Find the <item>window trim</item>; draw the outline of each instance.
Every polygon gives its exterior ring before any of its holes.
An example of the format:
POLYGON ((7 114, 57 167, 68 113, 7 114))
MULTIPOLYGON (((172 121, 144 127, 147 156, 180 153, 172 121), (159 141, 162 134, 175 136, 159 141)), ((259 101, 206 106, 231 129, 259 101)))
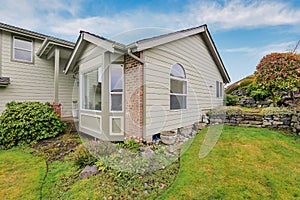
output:
POLYGON ((22 37, 14 35, 12 38, 12 46, 11 57, 12 61, 16 62, 20 62, 29 64, 33 64, 34 62, 34 40, 32 39, 22 37), (30 52, 31 54, 31 60, 29 61, 15 58, 15 49, 21 50, 23 51, 30 52), (31 42, 31 50, 29 51, 28 49, 24 49, 15 47, 15 42, 16 38, 18 40, 28 41, 26 42, 31 42))
POLYGON ((112 113, 120 113, 124 112, 124 86, 125 82, 124 77, 125 79, 124 72, 124 65, 120 64, 111 64, 109 67, 109 111, 112 113), (113 67, 121 67, 122 69, 122 83, 123 89, 122 87, 122 92, 111 92, 111 71, 113 67), (122 96, 122 110, 112 110, 112 99, 111 95, 114 94, 121 94, 122 96))
POLYGON ((188 81, 186 77, 186 74, 185 69, 180 63, 176 63, 171 66, 171 70, 169 75, 170 77, 170 79, 169 84, 170 82, 169 89, 169 95, 170 101, 169 99, 170 104, 169 109, 170 107, 170 111, 174 111, 187 110, 188 108, 188 102, 187 104, 188 98, 188 81), (185 93, 172 93, 171 90, 171 81, 174 80, 181 81, 185 83, 185 93), (181 96, 185 97, 185 108, 171 108, 171 96, 181 96), (171 75, 171 72, 174 65, 180 65, 184 73, 184 76, 185 78, 178 77, 171 75))

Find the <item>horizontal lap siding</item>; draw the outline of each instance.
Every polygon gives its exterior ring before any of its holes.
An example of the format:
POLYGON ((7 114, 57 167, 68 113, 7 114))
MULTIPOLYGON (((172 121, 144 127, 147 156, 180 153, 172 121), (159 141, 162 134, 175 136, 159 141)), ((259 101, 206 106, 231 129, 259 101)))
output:
POLYGON ((62 105, 62 116, 72 116, 72 95, 79 95, 76 93, 73 94, 73 89, 74 85, 76 88, 76 84, 74 84, 75 80, 73 77, 73 73, 68 73, 67 75, 63 72, 64 66, 65 66, 67 61, 66 60, 64 61, 60 61, 59 80, 59 101, 62 105))
POLYGON ((200 120, 200 112, 204 109, 208 109, 223 103, 222 99, 216 97, 215 87, 216 81, 222 81, 222 77, 203 40, 199 35, 197 35, 186 38, 162 45, 144 52, 144 57, 146 61, 144 75, 145 73, 145 90, 146 95, 145 99, 146 119, 146 134, 147 136, 155 134, 163 130, 168 130, 190 125, 200 120), (180 63, 184 68, 186 73, 188 84, 187 109, 178 111, 170 111, 170 97, 169 93, 170 81, 170 74, 171 66, 176 63, 180 63))
MULTIPOLYGON (((12 34, 2 31, 2 51, 0 52, 2 55, 2 76, 10 77, 12 83, 6 87, 0 87, 0 114, 5 108, 5 103, 12 101, 31 101, 48 102, 52 102, 54 98, 54 61, 50 60, 42 59, 36 56, 36 53, 43 41, 37 40, 34 41, 34 63, 32 64, 17 62, 11 60, 12 44, 12 34)), ((71 107, 72 101, 70 100, 72 91, 71 83, 73 83, 73 79, 71 75, 65 76, 62 72, 63 64, 61 64, 60 69, 59 82, 60 80, 59 89, 60 99, 63 104, 63 108, 62 112, 63 116, 67 116, 71 115, 71 107)))

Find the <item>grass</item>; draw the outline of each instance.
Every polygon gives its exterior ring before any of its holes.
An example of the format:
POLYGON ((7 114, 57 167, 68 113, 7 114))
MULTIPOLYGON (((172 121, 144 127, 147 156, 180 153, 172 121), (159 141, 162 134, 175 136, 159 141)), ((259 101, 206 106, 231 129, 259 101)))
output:
POLYGON ((210 153, 205 157, 199 160, 199 151, 205 136, 205 130, 197 135, 191 147, 181 158, 181 166, 180 171, 175 182, 171 187, 160 199, 293 199, 300 198, 300 145, 299 138, 284 135, 278 132, 265 129, 234 127, 225 126, 220 138, 210 153))
MULTIPOLYGON (((199 152, 205 138, 207 129, 200 132, 194 139, 192 144, 182 156, 180 160, 180 170, 178 174, 178 162, 172 164, 164 170, 160 170, 150 174, 139 174, 121 173, 112 170, 81 180, 78 176, 81 169, 75 166, 72 157, 72 151, 79 139, 71 135, 65 135, 56 140, 40 143, 34 148, 39 150, 38 154, 29 147, 15 148, 8 150, 0 150, 0 197, 6 199, 63 199, 154 199, 158 197, 162 199, 295 199, 300 198, 300 138, 288 136, 281 132, 262 129, 224 126, 223 132, 211 152, 204 158, 199 159, 199 152), (68 155, 64 153, 61 149, 68 149, 68 155)), ((209 142, 215 143, 216 134, 209 142)))
POLYGON ((7 200, 12 199, 18 199, 23 200, 26 196, 26 199, 39 199, 41 190, 41 186, 45 175, 46 169, 46 164, 44 159, 32 155, 28 152, 26 152, 27 148, 12 148, 14 149, 3 151, 5 150, 0 151, 0 197, 7 200))

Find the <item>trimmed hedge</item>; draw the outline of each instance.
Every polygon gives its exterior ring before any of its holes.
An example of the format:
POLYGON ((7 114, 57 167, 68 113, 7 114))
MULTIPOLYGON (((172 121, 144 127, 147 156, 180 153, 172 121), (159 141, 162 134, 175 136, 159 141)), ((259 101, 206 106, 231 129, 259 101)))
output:
POLYGON ((60 133, 66 128, 66 124, 64 122, 60 121, 58 115, 54 112, 49 103, 29 102, 17 102, 13 101, 6 104, 6 109, 0 117, 0 148, 10 148, 14 146, 25 144, 30 144, 42 139, 54 137, 60 133))

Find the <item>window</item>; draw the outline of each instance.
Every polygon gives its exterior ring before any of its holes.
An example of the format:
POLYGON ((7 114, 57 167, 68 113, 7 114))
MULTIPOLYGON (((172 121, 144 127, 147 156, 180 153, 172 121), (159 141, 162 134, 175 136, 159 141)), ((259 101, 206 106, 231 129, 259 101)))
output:
POLYGON ((187 84, 186 77, 184 69, 179 63, 173 65, 171 70, 170 77, 170 109, 173 110, 186 109, 187 107, 187 84))
POLYGON ((92 110, 96 110, 100 111, 101 109, 101 93, 102 95, 101 89, 102 91, 101 85, 102 87, 101 78, 98 78, 102 76, 101 71, 101 70, 96 69, 94 70, 83 74, 83 91, 82 108, 85 109, 92 110))
POLYGON ((223 83, 218 81, 216 81, 216 97, 218 98, 222 98, 223 96, 223 83))
POLYGON ((110 107, 111 111, 122 111, 123 109, 123 67, 120 65, 111 65, 110 72, 110 107))
POLYGON ((13 60, 25 62, 33 62, 33 41, 31 40, 27 40, 15 37, 13 37, 13 60))

